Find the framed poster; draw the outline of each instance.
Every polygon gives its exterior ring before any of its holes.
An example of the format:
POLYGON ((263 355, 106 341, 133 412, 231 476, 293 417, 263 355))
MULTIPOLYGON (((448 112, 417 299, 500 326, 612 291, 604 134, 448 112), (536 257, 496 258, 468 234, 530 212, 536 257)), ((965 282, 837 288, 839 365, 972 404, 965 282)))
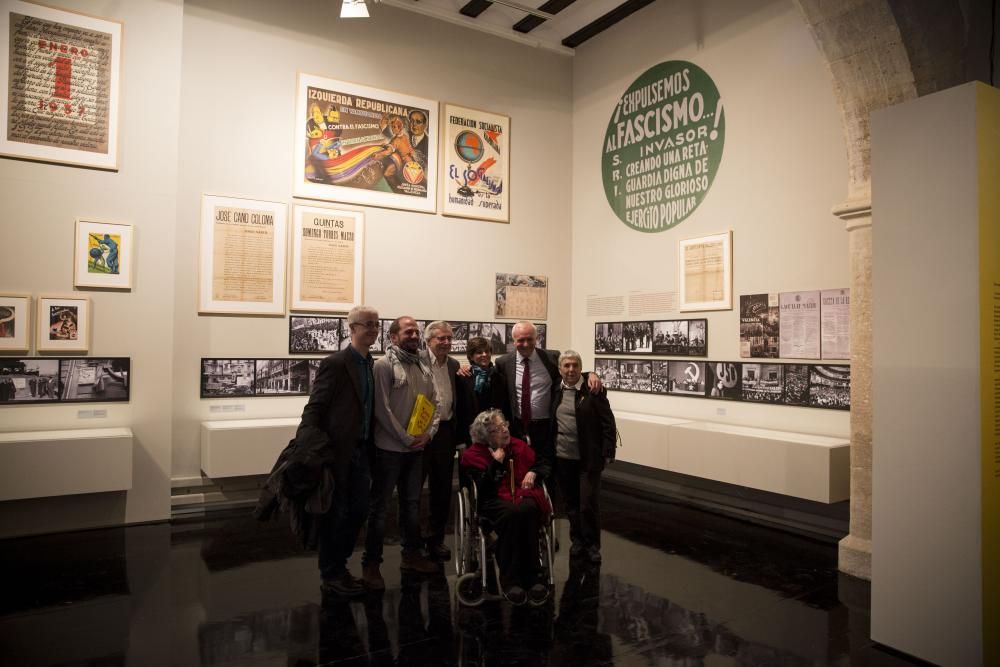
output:
POLYGON ((820 291, 801 291, 799 292, 784 292, 779 294, 780 322, 779 350, 781 358, 820 359, 820 332, 821 328, 820 311, 820 291))
POLYGON ((497 273, 495 284, 495 316, 501 318, 523 320, 542 320, 547 318, 547 298, 548 278, 543 276, 520 274, 497 273))
POLYGON ((36 351, 41 352, 86 352, 89 347, 90 313, 90 302, 89 298, 73 297, 41 296, 38 300, 37 319, 37 334, 36 351))
POLYGON ((510 118, 507 116, 445 103, 442 114, 443 162, 442 214, 446 215, 509 223, 509 213, 510 118))
POLYGON ((6 3, 0 19, 0 42, 5 46, 0 62, 0 155, 111 170, 117 170, 122 23, 15 0, 6 3))
POLYGON ((679 287, 680 303, 679 308, 680 312, 691 311, 727 310, 732 309, 732 233, 731 231, 708 236, 679 241, 679 287))
POLYGON ((121 289, 131 289, 132 259, 134 255, 134 237, 132 224, 103 222, 77 218, 74 257, 74 286, 79 287, 91 287, 121 289))
POLYGON ((364 214, 358 211, 338 210, 297 205, 293 208, 291 309, 315 312, 346 312, 363 301, 364 233, 364 214))
POLYGON ((779 354, 779 338, 780 322, 779 299, 777 294, 740 295, 740 357, 745 358, 777 358, 779 354))
POLYGON ((299 73, 296 102, 293 192, 298 197, 434 213, 436 209, 436 184, 438 164, 438 140, 427 133, 438 127, 438 105, 436 101, 308 74, 299 73))
POLYGON ((31 295, 17 294, 0 294, 0 352, 7 352, 28 351, 30 347, 29 332, 31 324, 31 295))
POLYGON ((202 202, 201 237, 199 268, 199 313, 285 315, 286 204, 203 194, 202 202))
POLYGON ((821 291, 821 355, 823 359, 850 359, 850 290, 846 288, 821 291))

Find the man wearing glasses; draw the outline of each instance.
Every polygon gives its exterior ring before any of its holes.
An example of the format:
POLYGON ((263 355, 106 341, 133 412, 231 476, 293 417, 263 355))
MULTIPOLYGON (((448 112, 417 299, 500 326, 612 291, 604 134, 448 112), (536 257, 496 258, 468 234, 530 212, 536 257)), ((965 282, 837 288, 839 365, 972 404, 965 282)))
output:
POLYGON ((455 453, 457 440, 455 431, 456 375, 460 366, 459 362, 448 356, 451 350, 453 335, 452 327, 446 321, 434 321, 427 326, 424 333, 427 349, 421 353, 431 368, 437 396, 440 419, 438 430, 423 452, 423 479, 428 481, 430 508, 426 547, 431 558, 444 561, 451 558, 451 552, 444 543, 445 529, 450 512, 455 453))
POLYGON ((410 144, 417 154, 417 159, 426 169, 427 165, 429 143, 429 139, 426 133, 427 129, 427 117, 425 113, 417 108, 409 112, 408 116, 409 136, 410 144))

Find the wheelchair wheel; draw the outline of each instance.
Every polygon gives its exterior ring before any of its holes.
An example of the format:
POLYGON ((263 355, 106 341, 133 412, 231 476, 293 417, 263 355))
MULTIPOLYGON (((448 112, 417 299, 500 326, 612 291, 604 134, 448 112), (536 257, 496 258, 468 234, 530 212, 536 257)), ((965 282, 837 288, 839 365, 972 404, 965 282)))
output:
POLYGON ((456 593, 460 602, 464 605, 469 606, 479 606, 485 600, 485 593, 481 575, 477 572, 470 572, 460 576, 456 583, 456 593))
POLYGON ((467 488, 461 488, 456 502, 455 541, 456 547, 454 553, 456 574, 460 576, 478 570, 477 557, 477 527, 475 523, 475 519, 472 515, 472 508, 467 488))

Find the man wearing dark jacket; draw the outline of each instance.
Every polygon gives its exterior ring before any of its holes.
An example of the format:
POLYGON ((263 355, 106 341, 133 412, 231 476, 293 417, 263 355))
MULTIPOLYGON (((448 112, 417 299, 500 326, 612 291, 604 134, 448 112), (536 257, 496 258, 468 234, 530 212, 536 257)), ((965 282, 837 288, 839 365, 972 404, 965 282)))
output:
POLYGON ((319 565, 323 592, 344 596, 361 595, 365 590, 360 580, 352 576, 347 568, 347 563, 368 512, 370 477, 369 458, 372 446, 374 393, 370 348, 379 333, 379 319, 377 311, 370 307, 358 305, 350 311, 347 318, 351 340, 350 346, 327 357, 321 362, 296 435, 297 440, 320 436, 326 438, 327 459, 334 478, 334 495, 332 507, 321 518, 319 524, 319 565))
POLYGON ((586 556, 593 564, 601 563, 600 546, 599 498, 601 473, 607 461, 614 458, 616 443, 616 425, 605 390, 592 394, 586 387, 588 374, 581 373, 582 363, 580 354, 568 349, 558 357, 561 380, 554 392, 551 404, 552 438, 555 446, 556 460, 554 476, 565 504, 570 525, 571 559, 586 556))

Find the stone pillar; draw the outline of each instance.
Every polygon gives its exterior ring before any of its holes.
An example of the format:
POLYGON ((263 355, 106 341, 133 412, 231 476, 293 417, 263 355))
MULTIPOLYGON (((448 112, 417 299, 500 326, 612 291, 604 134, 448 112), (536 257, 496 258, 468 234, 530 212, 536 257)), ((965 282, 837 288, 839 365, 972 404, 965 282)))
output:
POLYGON ((863 197, 850 200, 834 208, 832 213, 844 221, 849 238, 851 274, 850 285, 851 407, 850 419, 851 431, 850 534, 839 542, 838 566, 840 571, 867 581, 871 581, 872 448, 872 224, 870 195, 866 193, 863 197))

